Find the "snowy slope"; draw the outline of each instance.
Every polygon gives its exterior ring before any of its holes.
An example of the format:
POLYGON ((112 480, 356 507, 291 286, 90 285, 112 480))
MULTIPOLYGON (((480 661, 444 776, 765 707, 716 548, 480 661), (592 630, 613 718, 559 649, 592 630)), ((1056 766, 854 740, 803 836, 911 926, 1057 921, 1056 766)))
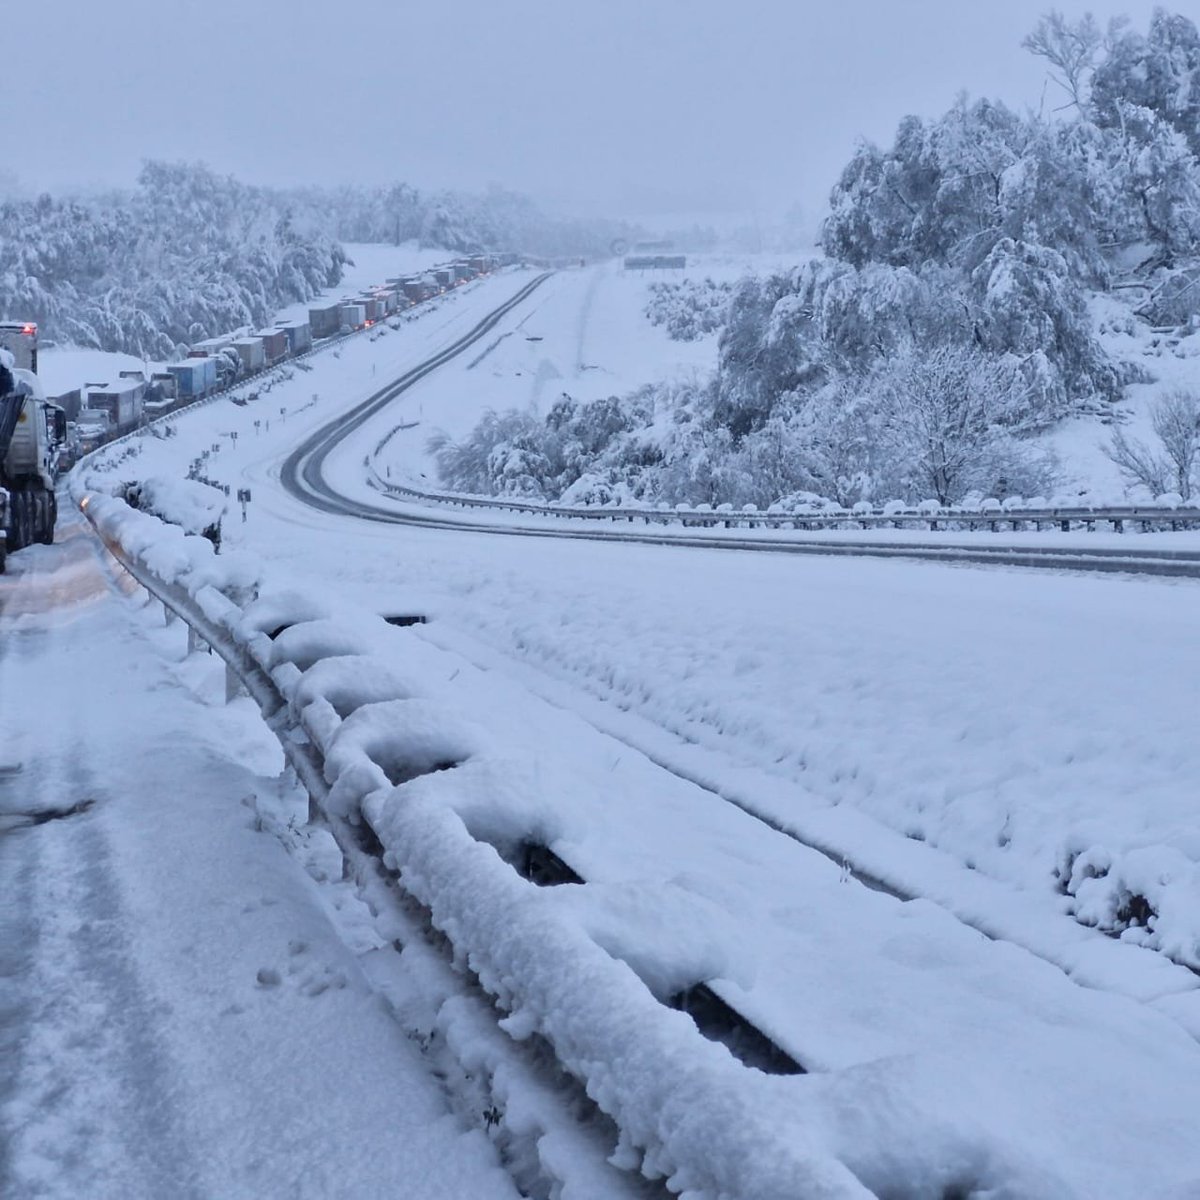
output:
POLYGON ((1200 393, 1200 329, 1187 336, 1158 333, 1132 315, 1129 307, 1113 296, 1093 296, 1090 309, 1103 347, 1115 361, 1129 364, 1148 377, 1148 381, 1129 385, 1112 415, 1115 426, 1102 422, 1092 415, 1069 419, 1045 436, 1045 441, 1059 455, 1067 480, 1076 487, 1086 487, 1098 496, 1110 496, 1119 501, 1126 493, 1128 483, 1102 449, 1109 444, 1113 427, 1121 427, 1128 436, 1154 446, 1155 440, 1150 424, 1151 407, 1164 394, 1178 389, 1200 393))
POLYGON ((584 401, 627 393, 649 382, 702 375, 715 364, 715 335, 692 343, 672 341, 661 327, 652 326, 644 314, 651 283, 685 278, 735 280, 753 268, 764 269, 763 261, 748 257, 691 256, 686 272, 625 272, 617 260, 558 272, 530 303, 497 328, 481 348, 452 363, 429 380, 406 413, 405 427, 390 440, 377 459, 381 473, 391 469, 394 478, 436 483, 436 471, 426 448, 430 435, 439 430, 456 439, 468 434, 484 411, 517 407, 543 416, 564 393, 584 401))

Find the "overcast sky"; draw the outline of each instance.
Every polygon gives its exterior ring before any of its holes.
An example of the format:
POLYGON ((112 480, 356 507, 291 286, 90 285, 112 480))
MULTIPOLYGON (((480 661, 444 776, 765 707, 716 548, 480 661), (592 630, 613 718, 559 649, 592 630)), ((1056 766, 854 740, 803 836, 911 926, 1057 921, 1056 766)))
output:
MULTIPOLYGON (((201 160, 221 171, 263 183, 410 181, 421 187, 482 188, 493 182, 530 193, 555 210, 646 217, 720 213, 771 220, 796 202, 815 214, 859 136, 887 142, 902 114, 942 112, 961 89, 1036 108, 1042 94, 1045 67, 1020 48, 1021 38, 1053 0, 509 0, 43 0, 13 0, 5 6, 6 64, 0 95, 9 118, 8 164, 28 187, 131 183, 143 157, 201 160)), ((1153 2, 1078 4, 1057 0, 1067 14, 1127 12, 1144 29, 1153 2)))

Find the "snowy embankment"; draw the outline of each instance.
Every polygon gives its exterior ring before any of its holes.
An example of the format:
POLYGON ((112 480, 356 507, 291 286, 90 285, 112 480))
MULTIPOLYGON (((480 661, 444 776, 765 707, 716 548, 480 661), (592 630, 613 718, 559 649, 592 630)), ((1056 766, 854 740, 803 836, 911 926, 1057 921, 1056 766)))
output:
MULTIPOLYGON (((888 1195, 921 1196, 976 1189, 1007 1196, 1181 1195, 1200 1178, 1200 1156, 1186 1116, 1200 1101, 1200 1049, 1175 1025, 1148 1005, 1075 987, 1059 973, 1013 947, 986 942, 930 905, 904 904, 843 879, 834 864, 773 832, 498 676, 432 644, 416 629, 397 629, 310 586, 303 598, 268 590, 244 611, 210 598, 203 606, 287 698, 293 718, 323 753, 331 808, 369 821, 402 880, 509 1014, 504 1025, 515 1038, 542 1035, 624 1132, 619 1158, 697 1196, 888 1195), (807 1076, 771 1077, 746 1068, 660 1000, 706 979, 813 1071, 807 1076), (520 844, 545 844, 575 866, 588 883, 537 889, 509 864, 520 844)), ((146 518, 102 497, 88 505, 107 531, 167 563, 179 582, 244 587, 247 575, 216 579, 202 550, 197 574, 172 533, 159 551, 146 518)))

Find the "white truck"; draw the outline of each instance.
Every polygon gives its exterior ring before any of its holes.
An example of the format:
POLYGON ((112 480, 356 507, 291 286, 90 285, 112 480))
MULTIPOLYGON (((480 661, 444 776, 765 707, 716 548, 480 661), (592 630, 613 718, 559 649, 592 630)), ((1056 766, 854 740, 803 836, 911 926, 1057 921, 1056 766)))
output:
POLYGON ((57 515, 55 484, 66 439, 65 411, 47 401, 36 373, 37 357, 37 327, 30 322, 0 323, 0 573, 4 568, 6 554, 37 542, 52 543, 57 515))

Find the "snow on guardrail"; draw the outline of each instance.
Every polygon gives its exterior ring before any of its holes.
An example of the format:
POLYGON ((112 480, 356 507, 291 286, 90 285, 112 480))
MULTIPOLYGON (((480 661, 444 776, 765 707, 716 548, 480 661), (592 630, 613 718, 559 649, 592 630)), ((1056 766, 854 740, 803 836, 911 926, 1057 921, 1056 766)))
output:
POLYGON ((368 458, 369 484, 387 495, 424 504, 554 518, 700 528, 832 530, 899 528, 913 528, 937 532, 954 529, 1012 529, 1049 526, 1067 531, 1073 526, 1106 523, 1119 533, 1127 527, 1165 529, 1200 528, 1200 507, 1185 505, 1176 493, 1133 504, 1084 504, 1078 498, 983 500, 977 505, 945 506, 931 500, 909 507, 896 500, 879 507, 861 504, 846 509, 833 504, 802 503, 793 506, 777 504, 763 511, 755 506, 664 504, 565 505, 531 499, 505 499, 419 489, 386 479, 368 458))

